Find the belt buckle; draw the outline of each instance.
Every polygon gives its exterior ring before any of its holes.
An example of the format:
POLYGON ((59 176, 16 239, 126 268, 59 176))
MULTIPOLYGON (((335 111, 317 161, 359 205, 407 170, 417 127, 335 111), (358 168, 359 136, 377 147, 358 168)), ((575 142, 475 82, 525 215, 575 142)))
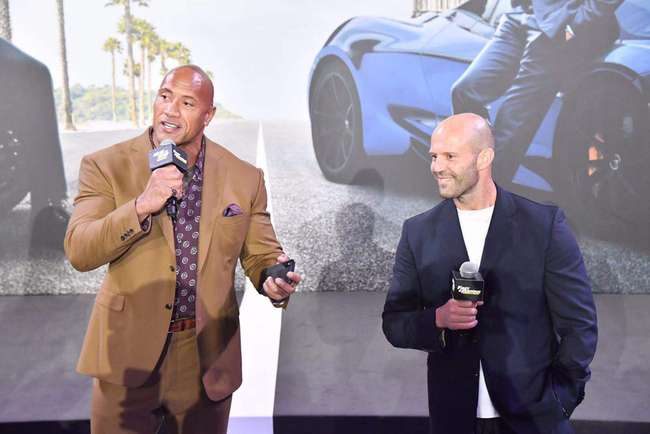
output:
POLYGON ((193 327, 189 324, 194 320, 195 321, 195 317, 193 318, 185 318, 178 320, 172 320, 170 324, 170 328, 168 332, 169 333, 184 331, 196 327, 196 322, 193 327), (177 329, 174 328, 175 324, 179 324, 177 329))
POLYGON ((168 332, 169 334, 173 333, 177 331, 183 331, 179 329, 175 329, 175 325, 177 324, 180 326, 181 321, 183 321, 183 319, 177 320, 172 319, 170 323, 169 331, 168 332))

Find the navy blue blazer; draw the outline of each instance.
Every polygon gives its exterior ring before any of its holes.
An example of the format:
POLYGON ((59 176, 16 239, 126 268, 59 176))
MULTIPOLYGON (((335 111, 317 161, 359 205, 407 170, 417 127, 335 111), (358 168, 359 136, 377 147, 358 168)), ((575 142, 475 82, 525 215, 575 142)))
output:
POLYGON ((436 308, 445 304, 450 297, 451 273, 468 259, 455 204, 447 199, 431 210, 405 221, 396 254, 393 279, 388 292, 383 314, 383 330, 390 343, 396 347, 427 350, 429 408, 432 433, 473 434, 477 408, 479 357, 482 362, 486 383, 495 407, 506 423, 517 433, 572 433, 568 418, 584 396, 584 385, 590 377, 589 364, 594 356, 597 340, 596 310, 581 254, 561 209, 533 202, 497 187, 497 198, 482 257, 480 270, 485 280, 484 305, 478 308, 478 324, 470 333, 451 330, 446 347, 442 347, 438 339, 436 325, 436 308))

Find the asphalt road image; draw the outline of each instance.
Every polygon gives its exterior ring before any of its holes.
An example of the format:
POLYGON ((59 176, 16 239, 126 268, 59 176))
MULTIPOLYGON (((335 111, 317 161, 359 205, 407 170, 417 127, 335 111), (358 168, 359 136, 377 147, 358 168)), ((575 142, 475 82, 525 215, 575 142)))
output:
MULTIPOLYGON (((266 156, 266 164, 276 232, 285 250, 297 262, 297 271, 304 277, 299 291, 386 291, 390 282, 395 251, 405 219, 430 209, 440 201, 436 185, 426 162, 411 152, 399 157, 376 157, 371 159, 371 166, 357 177, 352 185, 335 184, 326 180, 318 167, 312 146, 309 121, 295 121, 215 120, 206 130, 206 135, 241 158, 257 165, 258 135, 261 127, 266 156)), ((41 258, 28 258, 30 196, 0 218, 0 269, 5 283, 0 289, 0 295, 37 294, 74 294, 97 293, 105 272, 105 266, 91 272, 79 273, 70 266, 62 252, 48 252, 41 258)), ((576 231, 594 293, 650 293, 650 251, 641 244, 602 240, 585 232, 576 231)), ((76 194, 79 167, 82 156, 140 134, 142 129, 113 131, 61 133, 61 140, 69 197, 69 212, 76 194)), ((243 272, 239 268, 236 277, 236 287, 240 292, 244 287, 243 272)))

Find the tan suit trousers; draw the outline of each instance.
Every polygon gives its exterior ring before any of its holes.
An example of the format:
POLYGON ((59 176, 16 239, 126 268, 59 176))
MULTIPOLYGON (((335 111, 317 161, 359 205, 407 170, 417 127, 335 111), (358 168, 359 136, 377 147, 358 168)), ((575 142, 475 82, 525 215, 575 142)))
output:
POLYGON ((130 388, 94 379, 94 383, 91 406, 91 430, 93 434, 110 433, 156 433, 164 418, 169 432, 186 434, 199 433, 226 433, 231 402, 231 396, 217 402, 210 400, 206 394, 201 378, 196 336, 196 329, 191 329, 169 335, 158 364, 145 384, 136 388, 130 388))

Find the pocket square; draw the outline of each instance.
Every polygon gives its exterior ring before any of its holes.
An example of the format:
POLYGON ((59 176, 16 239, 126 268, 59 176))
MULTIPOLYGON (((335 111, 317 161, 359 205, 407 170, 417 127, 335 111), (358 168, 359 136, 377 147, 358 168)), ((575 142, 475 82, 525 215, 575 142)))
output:
POLYGON ((223 217, 232 217, 240 215, 244 214, 243 213, 242 209, 236 204, 230 204, 223 212, 223 217))

